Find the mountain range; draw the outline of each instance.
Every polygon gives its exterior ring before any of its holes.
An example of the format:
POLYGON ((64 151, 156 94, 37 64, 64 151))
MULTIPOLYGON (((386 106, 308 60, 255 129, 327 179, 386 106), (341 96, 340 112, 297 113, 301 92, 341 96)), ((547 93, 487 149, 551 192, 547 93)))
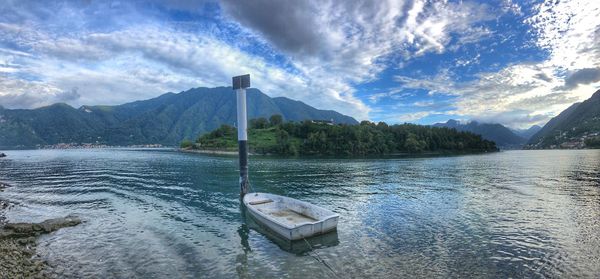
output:
POLYGON ((445 123, 437 123, 432 126, 454 128, 460 131, 466 131, 481 135, 485 139, 494 141, 499 147, 504 149, 521 148, 521 147, 542 149, 551 148, 573 148, 596 147, 600 142, 600 90, 598 90, 588 99, 580 103, 575 103, 550 120, 542 127, 535 125, 527 129, 510 129, 500 124, 482 123, 474 121, 464 123, 454 120, 449 120, 445 123))
POLYGON ((598 90, 588 99, 583 102, 573 104, 557 116, 553 118, 537 133, 528 141, 528 147, 533 148, 553 148, 561 147, 565 148, 584 147, 586 139, 597 138, 600 134, 600 90, 598 90))
MULTIPOLYGON (((215 129, 222 124, 234 125, 236 120, 236 103, 235 94, 230 87, 205 88, 201 87, 177 93, 167 93, 155 98, 113 106, 91 106, 85 105, 77 108, 61 103, 35 109, 7 109, 0 106, 0 147, 10 148, 63 143, 87 143, 113 145, 155 144, 176 145, 184 139, 194 139, 199 135, 215 129)), ((485 139, 493 141, 502 149, 519 148, 526 144, 528 148, 584 147, 586 139, 595 138, 597 141, 600 131, 600 89, 591 98, 583 102, 574 104, 549 121, 543 128, 536 125, 528 129, 510 129, 500 124, 482 123, 475 121, 464 123, 451 119, 444 123, 437 123, 432 126, 453 128, 460 131, 466 131, 481 135, 485 139)), ((331 110, 320 110, 301 102, 282 97, 271 98, 257 89, 247 89, 247 102, 249 119, 279 114, 287 121, 318 120, 332 120, 336 123, 351 124, 359 124, 355 119, 331 110)))
MULTIPOLYGON (((200 87, 177 93, 167 93, 152 99, 111 106, 83 106, 77 108, 61 103, 35 109, 6 109, 0 106, 0 147, 30 147, 38 145, 48 145, 62 143, 89 143, 113 145, 153 144, 176 145, 184 139, 194 139, 199 135, 212 130, 223 124, 234 125, 236 120, 236 97, 231 87, 222 87, 210 88, 200 87)), ((287 121, 318 120, 332 120, 336 123, 359 124, 355 119, 331 110, 320 110, 301 102, 282 97, 271 98, 257 89, 249 88, 247 94, 248 118, 268 117, 279 113, 287 121)))
MULTIPOLYGON (((515 148, 519 148, 528 140, 524 136, 528 135, 525 131, 521 137, 508 128, 498 123, 480 123, 476 121, 470 121, 466 123, 462 123, 456 120, 451 119, 444 123, 437 123, 432 126, 441 127, 453 128, 459 131, 465 131, 481 135, 485 139, 493 141, 501 148, 506 149, 515 148)), ((530 128, 535 130, 534 127, 530 128)))

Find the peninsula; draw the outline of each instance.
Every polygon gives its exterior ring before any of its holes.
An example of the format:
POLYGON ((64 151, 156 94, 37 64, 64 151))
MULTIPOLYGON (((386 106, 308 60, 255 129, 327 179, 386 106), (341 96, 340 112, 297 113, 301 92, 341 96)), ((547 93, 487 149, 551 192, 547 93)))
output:
MULTIPOLYGON (((250 152, 256 154, 291 155, 328 155, 357 156, 407 154, 439 153, 444 154, 493 152, 498 150, 494 142, 482 139, 480 135, 467 132, 460 132, 454 129, 425 126, 412 124, 388 125, 383 122, 375 123, 363 120, 359 125, 338 124, 328 121, 283 122, 281 116, 274 115, 269 118, 258 118, 250 121, 249 132, 250 152)), ((184 140, 181 144, 181 149, 188 150, 231 152, 237 150, 236 130, 233 126, 223 125, 215 130, 199 137, 195 142, 184 140)))

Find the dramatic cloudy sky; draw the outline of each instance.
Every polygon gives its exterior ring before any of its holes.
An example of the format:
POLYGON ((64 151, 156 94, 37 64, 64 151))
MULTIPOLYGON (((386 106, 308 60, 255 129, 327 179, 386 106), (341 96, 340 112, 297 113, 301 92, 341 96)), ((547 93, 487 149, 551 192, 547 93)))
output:
POLYGON ((47 1, 3 0, 0 4, 0 105, 9 108, 33 108, 56 102, 65 102, 74 106, 85 104, 115 104, 154 97, 166 92, 179 92, 194 87, 228 86, 232 75, 247 73, 252 74, 253 86, 272 96, 284 96, 303 101, 320 109, 333 109, 357 118, 394 123, 410 122, 428 124, 452 119, 498 122, 515 128, 542 124, 574 102, 589 98, 600 86, 600 1, 453 1, 378 0, 374 1, 287 1, 281 0, 225 1, 47 1))

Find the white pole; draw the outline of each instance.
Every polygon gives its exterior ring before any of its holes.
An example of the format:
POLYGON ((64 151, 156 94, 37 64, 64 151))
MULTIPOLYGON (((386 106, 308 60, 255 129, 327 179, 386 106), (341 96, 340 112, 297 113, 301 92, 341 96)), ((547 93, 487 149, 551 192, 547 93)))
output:
POLYGON ((246 97, 246 92, 244 88, 239 88, 241 89, 236 89, 237 101, 238 142, 239 146, 239 154, 240 176, 240 196, 242 199, 244 195, 248 193, 249 188, 248 171, 248 156, 247 133, 247 120, 246 97))
POLYGON ((247 119, 246 96, 245 88, 250 87, 250 74, 245 74, 247 75, 236 76, 232 78, 232 86, 236 93, 237 99, 237 113, 238 135, 239 154, 240 176, 240 198, 243 199, 244 195, 248 193, 249 188, 248 173, 248 155, 247 132, 247 119))
POLYGON ((246 99, 246 92, 244 88, 236 90, 237 100, 237 113, 238 135, 238 141, 247 141, 247 122, 246 99))

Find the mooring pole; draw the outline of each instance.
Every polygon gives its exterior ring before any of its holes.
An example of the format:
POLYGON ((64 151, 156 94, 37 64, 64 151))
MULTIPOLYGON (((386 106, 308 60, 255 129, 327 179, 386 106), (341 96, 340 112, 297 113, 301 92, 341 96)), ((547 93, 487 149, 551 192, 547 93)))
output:
POLYGON ((233 88, 236 92, 237 98, 237 116, 238 134, 239 156, 240 178, 240 198, 243 198, 248 192, 249 185, 248 174, 248 156, 247 133, 247 122, 246 99, 246 88, 250 87, 250 78, 249 74, 240 76, 233 77, 233 88))

